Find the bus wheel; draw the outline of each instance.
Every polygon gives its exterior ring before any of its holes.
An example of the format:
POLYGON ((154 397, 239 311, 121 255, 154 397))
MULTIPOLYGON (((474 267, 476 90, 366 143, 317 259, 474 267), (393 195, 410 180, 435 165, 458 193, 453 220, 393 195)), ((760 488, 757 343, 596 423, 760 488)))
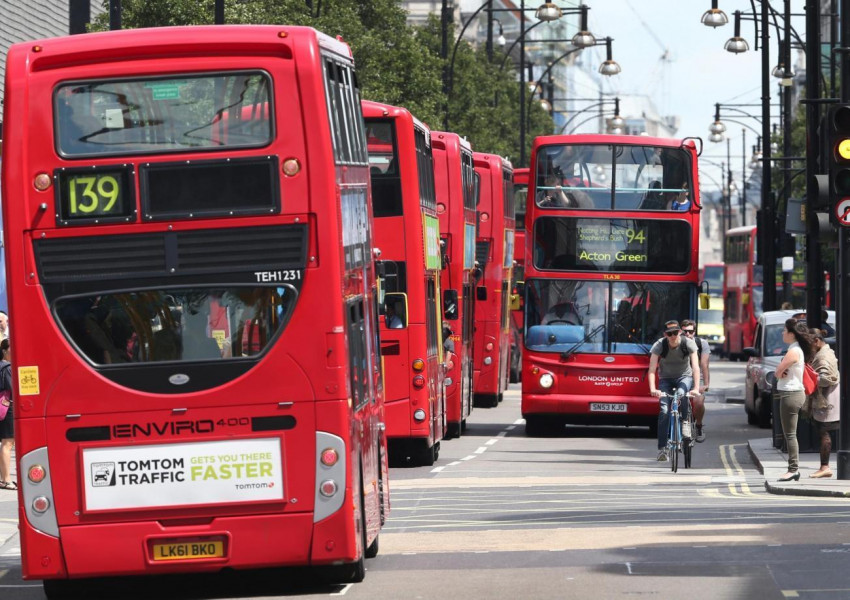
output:
POLYGON ((448 423, 447 431, 446 435, 446 439, 457 438, 461 437, 462 425, 461 423, 448 423))
POLYGON ((377 556, 379 552, 379 534, 368 547, 365 553, 365 557, 369 559, 373 558, 377 556))
POLYGON ((437 443, 431 446, 428 446, 428 440, 424 440, 425 448, 419 452, 419 463, 424 466, 432 466, 437 459, 438 455, 437 443))
POLYGON ((547 431, 547 424, 544 417, 537 415, 529 415, 525 417, 526 424, 525 425, 525 434, 529 437, 542 437, 547 431))
POLYGON ((362 463, 360 469, 360 499, 361 545, 363 552, 357 561, 345 566, 347 573, 343 580, 349 583, 359 583, 363 581, 366 573, 365 562, 365 558, 368 552, 367 543, 367 524, 365 510, 365 498, 363 488, 362 463))
POLYGON ((84 597, 91 592, 91 582, 87 580, 48 579, 50 580, 43 580, 43 589, 46 597, 50 599, 68 599, 84 597), (87 582, 90 585, 86 586, 87 582))

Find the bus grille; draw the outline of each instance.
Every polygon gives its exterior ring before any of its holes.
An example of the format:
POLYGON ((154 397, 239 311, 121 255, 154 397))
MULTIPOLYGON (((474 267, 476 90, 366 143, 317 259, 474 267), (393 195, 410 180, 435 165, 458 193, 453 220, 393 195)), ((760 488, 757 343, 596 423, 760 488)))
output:
POLYGON ((151 277, 172 277, 176 275, 197 275, 209 273, 250 273, 263 270, 300 269, 306 266, 307 230, 305 224, 277 226, 197 230, 148 234, 118 235, 46 239, 34 240, 34 246, 39 278, 42 283, 54 283, 151 277))

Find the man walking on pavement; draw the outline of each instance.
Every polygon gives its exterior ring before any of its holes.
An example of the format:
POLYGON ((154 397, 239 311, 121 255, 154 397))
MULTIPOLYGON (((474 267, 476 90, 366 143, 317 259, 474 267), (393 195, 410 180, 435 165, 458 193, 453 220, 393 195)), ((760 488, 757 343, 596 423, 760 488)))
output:
MULTIPOLYGON (((658 461, 668 461, 666 448, 668 435, 670 409, 672 402, 672 397, 676 390, 682 390, 683 394, 690 395, 695 381, 699 381, 700 374, 697 347, 692 339, 681 336, 681 328, 678 321, 670 320, 665 323, 665 336, 654 343, 651 349, 648 379, 651 395, 660 398, 660 408, 657 427, 658 461), (660 380, 656 388, 656 374, 660 364, 660 380)), ((689 412, 689 402, 683 402, 681 408, 683 421, 687 419, 689 412)))

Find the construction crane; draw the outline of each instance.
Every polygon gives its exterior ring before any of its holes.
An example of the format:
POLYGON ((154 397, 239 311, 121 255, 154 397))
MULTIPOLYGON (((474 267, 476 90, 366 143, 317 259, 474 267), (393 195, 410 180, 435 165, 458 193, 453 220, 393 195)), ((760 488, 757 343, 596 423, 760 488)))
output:
POLYGON ((657 107, 662 114, 669 114, 669 101, 671 97, 670 80, 670 64, 675 61, 670 50, 646 22, 632 5, 631 0, 624 1, 645 30, 662 51, 657 63, 647 78, 645 86, 641 93, 652 95, 657 107))

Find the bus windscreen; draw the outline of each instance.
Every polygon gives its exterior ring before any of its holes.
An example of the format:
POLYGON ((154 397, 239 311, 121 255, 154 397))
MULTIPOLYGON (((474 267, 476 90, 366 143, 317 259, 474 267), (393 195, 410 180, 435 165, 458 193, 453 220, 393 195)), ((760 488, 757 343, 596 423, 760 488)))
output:
POLYGON ((574 280, 550 280, 534 279, 526 282, 526 348, 541 352, 571 352, 622 354, 649 353, 650 346, 663 335, 664 322, 672 315, 687 315, 692 301, 692 285, 684 283, 648 282, 621 282, 574 280))
POLYGON ((54 119, 55 143, 59 154, 65 157, 77 157, 190 151, 239 147, 257 147, 269 144, 273 135, 269 109, 271 98, 271 81, 267 74, 260 72, 240 72, 225 74, 172 76, 168 77, 76 82, 59 85, 54 94, 54 119))
POLYGON ((536 220, 534 227, 534 247, 533 256, 535 268, 546 270, 682 274, 689 270, 691 259, 691 226, 684 220, 600 219, 568 217, 544 217, 536 220))

